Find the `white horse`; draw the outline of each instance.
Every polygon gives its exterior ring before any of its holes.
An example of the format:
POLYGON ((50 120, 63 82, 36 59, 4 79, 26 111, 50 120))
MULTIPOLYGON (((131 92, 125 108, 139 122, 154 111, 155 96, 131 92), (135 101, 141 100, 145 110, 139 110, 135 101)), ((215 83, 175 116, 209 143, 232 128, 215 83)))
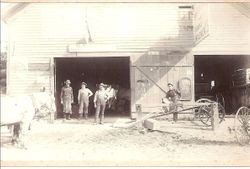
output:
POLYGON ((35 114, 35 109, 33 105, 33 102, 30 96, 26 95, 20 95, 22 96, 17 96, 13 97, 9 96, 3 96, 1 99, 1 127, 4 126, 8 126, 12 131, 12 142, 15 143, 22 143, 21 147, 24 147, 24 136, 26 135, 29 128, 32 120, 35 114))
POLYGON ((8 126, 11 130, 12 138, 12 142, 20 144, 24 149, 25 145, 25 140, 31 125, 31 123, 35 115, 39 115, 44 108, 42 108, 46 105, 49 109, 48 109, 51 113, 55 113, 55 108, 52 103, 54 102, 50 94, 45 93, 35 93, 31 95, 9 96, 2 96, 1 101, 1 127, 4 126, 8 126))
POLYGON ((130 110, 128 108, 131 98, 131 90, 126 88, 121 88, 117 85, 116 89, 115 87, 114 89, 111 85, 107 85, 107 87, 105 88, 107 96, 107 108, 113 110, 114 112, 114 110, 123 114, 130 110))
POLYGON ((108 86, 105 91, 106 91, 107 97, 108 95, 107 99, 107 103, 108 109, 113 109, 114 111, 115 107, 115 103, 117 99, 117 94, 118 90, 116 90, 110 85, 108 85, 108 86))
POLYGON ((53 122, 55 113, 56 112, 55 99, 53 95, 49 93, 43 92, 39 92, 41 93, 35 93, 33 94, 35 107, 36 109, 36 113, 34 118, 39 120, 42 119, 47 118, 45 119, 50 120, 50 122, 53 122))

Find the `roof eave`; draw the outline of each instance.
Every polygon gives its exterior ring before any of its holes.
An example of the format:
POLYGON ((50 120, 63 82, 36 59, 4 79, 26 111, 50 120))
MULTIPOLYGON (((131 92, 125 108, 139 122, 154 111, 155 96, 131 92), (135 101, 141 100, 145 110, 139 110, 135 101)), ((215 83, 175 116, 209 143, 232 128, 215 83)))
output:
POLYGON ((30 4, 31 3, 24 2, 23 3, 19 3, 8 9, 2 11, 1 19, 6 23, 13 17, 20 12, 30 4))

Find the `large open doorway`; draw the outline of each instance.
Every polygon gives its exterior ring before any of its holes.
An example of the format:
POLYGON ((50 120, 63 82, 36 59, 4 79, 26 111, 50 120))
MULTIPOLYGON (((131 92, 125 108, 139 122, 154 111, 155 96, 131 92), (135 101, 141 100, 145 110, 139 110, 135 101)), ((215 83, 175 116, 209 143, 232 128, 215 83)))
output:
MULTIPOLYGON (((77 58, 73 58, 55 58, 55 90, 57 102, 57 118, 62 117, 62 107, 60 103, 60 92, 64 82, 66 79, 70 79, 74 94, 74 103, 72 108, 73 110, 73 116, 77 117, 78 113, 77 95, 81 85, 82 80, 87 83, 87 86, 94 94, 97 89, 97 84, 101 83, 111 84, 113 88, 118 89, 117 99, 113 106, 112 110, 107 108, 105 112, 105 116, 129 116, 130 114, 131 99, 123 95, 130 96, 130 57, 85 57, 77 58)), ((89 116, 94 115, 95 111, 93 104, 93 95, 90 99, 89 112, 89 116)))
POLYGON ((246 73, 250 66, 250 56, 246 55, 195 55, 195 100, 202 98, 208 98, 213 100, 217 99, 220 103, 224 104, 225 109, 227 114, 235 113, 238 108, 243 105, 248 107, 249 101, 249 95, 246 87, 250 84, 247 81, 249 77, 246 73), (234 83, 236 79, 239 84, 234 83), (237 77, 233 76, 236 75, 237 77))

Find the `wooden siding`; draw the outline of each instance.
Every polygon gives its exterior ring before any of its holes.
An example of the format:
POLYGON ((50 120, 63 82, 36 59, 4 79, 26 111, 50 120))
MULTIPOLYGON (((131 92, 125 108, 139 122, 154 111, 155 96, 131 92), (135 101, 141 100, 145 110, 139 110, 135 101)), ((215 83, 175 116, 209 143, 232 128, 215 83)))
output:
MULTIPOLYGON (((10 35, 9 33, 10 41, 9 55, 10 67, 8 82, 8 93, 13 94, 30 93, 39 91, 44 85, 47 90, 53 90, 50 80, 52 79, 51 74, 53 67, 51 67, 51 58, 56 57, 62 57, 66 55, 68 56, 67 49, 68 44, 75 43, 84 36, 84 30, 79 32, 82 21, 81 23, 72 25, 72 21, 68 19, 64 19, 63 11, 67 8, 64 4, 58 6, 60 10, 53 13, 54 5, 42 4, 31 4, 26 7, 22 13, 11 22, 9 23, 10 35), (37 65, 36 69, 32 68, 32 65, 37 65), (70 29, 66 26, 70 24, 70 29), (49 67, 49 69, 44 69, 44 67, 49 67), (41 82, 43 78, 44 82, 41 82), (63 29, 64 27, 68 29, 63 29), (57 28, 61 28, 61 30, 57 28)), ((70 4, 67 9, 69 14, 73 10, 78 10, 70 4)))
POLYGON ((209 36, 204 40, 196 47, 194 49, 194 53, 198 55, 201 54, 214 54, 212 55, 220 54, 229 55, 234 54, 238 55, 243 54, 250 54, 250 18, 240 12, 234 5, 230 4, 209 4, 209 36))

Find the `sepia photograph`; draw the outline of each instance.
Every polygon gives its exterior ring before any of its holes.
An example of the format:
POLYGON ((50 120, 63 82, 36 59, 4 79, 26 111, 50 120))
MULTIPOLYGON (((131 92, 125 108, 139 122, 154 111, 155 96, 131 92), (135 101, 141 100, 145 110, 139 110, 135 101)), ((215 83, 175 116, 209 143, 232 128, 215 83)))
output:
POLYGON ((156 0, 133 1, 129 0, 94 0, 93 2, 81 0, 22 0, 2 0, 1 5, 1 60, 0 64, 1 114, 1 167, 12 166, 207 166, 250 166, 250 1, 228 1, 184 0, 180 1, 156 0))

